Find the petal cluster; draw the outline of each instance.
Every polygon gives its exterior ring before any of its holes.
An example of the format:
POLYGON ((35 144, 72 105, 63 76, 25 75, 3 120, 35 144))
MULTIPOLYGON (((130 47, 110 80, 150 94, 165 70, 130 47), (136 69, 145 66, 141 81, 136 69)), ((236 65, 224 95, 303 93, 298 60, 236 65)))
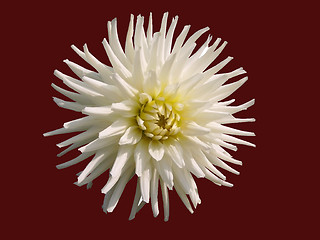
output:
POLYGON ((79 149, 81 153, 78 157, 57 166, 59 170, 89 159, 88 164, 78 177, 77 185, 91 187, 94 179, 109 170, 109 177, 101 192, 105 194, 103 206, 104 212, 113 212, 128 181, 136 175, 137 183, 130 219, 147 203, 151 202, 154 217, 159 214, 158 199, 158 189, 160 184, 163 200, 165 221, 169 218, 169 190, 175 189, 182 201, 190 212, 201 202, 194 177, 207 179, 218 185, 232 186, 220 170, 224 169, 233 173, 240 174, 225 162, 241 165, 241 161, 234 159, 225 149, 237 151, 235 144, 254 145, 233 135, 254 136, 254 133, 235 129, 224 125, 229 123, 252 122, 253 118, 239 119, 232 115, 255 104, 253 100, 238 106, 229 105, 235 100, 223 101, 247 81, 247 76, 226 85, 227 80, 247 73, 241 68, 227 73, 217 73, 233 58, 229 57, 214 66, 209 67, 227 45, 218 38, 211 44, 212 36, 208 37, 204 44, 195 51, 196 40, 210 29, 204 28, 194 33, 187 39, 190 26, 185 26, 177 38, 173 39, 178 17, 173 18, 171 24, 167 25, 168 13, 164 13, 159 32, 153 32, 152 17, 151 13, 146 33, 144 27, 144 17, 138 16, 135 24, 131 15, 124 50, 119 42, 116 19, 108 23, 108 41, 103 39, 103 45, 112 66, 107 66, 92 55, 85 44, 82 50, 72 45, 73 50, 97 71, 92 71, 68 60, 64 61, 79 79, 63 74, 57 70, 53 73, 70 89, 66 90, 52 83, 52 87, 72 101, 53 98, 57 105, 63 108, 83 113, 84 117, 64 123, 62 128, 43 134, 47 136, 65 133, 79 132, 78 134, 58 144, 57 147, 67 147, 57 156, 61 156, 74 149, 79 149))

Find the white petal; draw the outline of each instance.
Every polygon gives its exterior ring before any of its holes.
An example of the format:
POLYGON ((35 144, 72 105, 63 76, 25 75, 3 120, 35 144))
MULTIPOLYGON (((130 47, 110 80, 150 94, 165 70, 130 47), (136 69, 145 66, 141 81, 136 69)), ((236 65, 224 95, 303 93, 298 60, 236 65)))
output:
POLYGON ((236 143, 237 144, 241 144, 249 146, 255 147, 256 145, 238 138, 224 134, 222 134, 220 135, 221 139, 222 139, 228 142, 236 143))
POLYGON ((147 203, 149 202, 150 194, 150 190, 151 172, 151 168, 150 164, 147 164, 144 169, 140 178, 139 177, 140 181, 141 193, 143 201, 147 203))
POLYGON ((198 85, 198 83, 202 80, 203 76, 202 74, 197 74, 186 80, 181 83, 180 82, 179 90, 182 93, 186 95, 191 90, 196 86, 198 85))
POLYGON ((125 53, 128 58, 131 61, 129 62, 133 62, 134 56, 134 49, 132 40, 133 34, 134 17, 131 13, 129 25, 126 38, 125 49, 125 53))
POLYGON ((123 64, 118 58, 115 54, 113 50, 111 48, 109 44, 106 39, 103 39, 103 42, 102 42, 109 59, 112 65, 116 72, 124 78, 129 78, 133 75, 131 73, 123 64))
POLYGON ((160 179, 160 181, 162 192, 163 199, 164 215, 164 221, 168 221, 169 219, 169 199, 168 190, 164 182, 160 179))
POLYGON ((172 80, 171 79, 171 70, 173 66, 173 64, 176 58, 176 54, 172 54, 174 55, 170 55, 170 56, 164 63, 160 71, 159 75, 159 79, 161 83, 162 86, 167 86, 168 81, 172 80))
POLYGON ((122 176, 129 171, 134 168, 133 165, 132 161, 126 161, 126 162, 122 169, 121 170, 121 174, 114 174, 116 175, 109 174, 109 178, 106 184, 101 190, 101 192, 105 194, 109 192, 117 183, 121 176, 122 176))
MULTIPOLYGON (((94 90, 97 92, 101 93, 104 97, 107 100, 111 102, 115 102, 123 100, 122 99, 122 94, 116 86, 102 82, 86 76, 85 76, 82 78, 83 82, 84 82, 94 90)), ((108 82, 112 83, 111 76, 108 80, 108 82)))
POLYGON ((100 75, 97 73, 93 71, 86 69, 79 65, 67 59, 63 61, 63 62, 67 64, 70 69, 81 79, 85 76, 97 80, 101 81, 102 80, 100 75))
POLYGON ((136 26, 135 30, 134 39, 135 48, 136 50, 141 49, 142 53, 142 55, 146 58, 148 58, 149 51, 148 53, 147 49, 148 49, 147 45, 147 41, 144 30, 143 26, 144 22, 144 17, 143 17, 139 15, 137 18, 136 26))
POLYGON ((148 44, 150 47, 152 38, 153 30, 152 17, 152 13, 150 11, 149 20, 147 32, 147 38, 148 44))
POLYGON ((193 213, 193 210, 188 199, 186 195, 183 191, 178 183, 175 183, 175 186, 174 186, 177 193, 182 201, 185 204, 186 208, 191 212, 189 213, 193 213))
POLYGON ((174 46, 172 50, 172 54, 173 54, 179 51, 180 50, 183 43, 187 35, 190 28, 190 25, 187 25, 186 27, 185 25, 182 31, 178 37, 177 38, 175 42, 174 46))
POLYGON ((179 168, 173 165, 172 167, 174 175, 174 181, 177 181, 180 185, 185 193, 188 194, 189 194, 192 188, 191 187, 187 178, 187 176, 185 172, 187 170, 184 168, 179 168))
POLYGON ((74 130, 72 129, 62 128, 61 128, 48 132, 44 133, 43 136, 52 136, 60 134, 71 133, 69 132, 74 132, 74 130))
POLYGON ((99 166, 100 163, 106 159, 112 154, 115 152, 110 149, 106 150, 98 151, 95 156, 82 172, 78 178, 78 183, 81 183, 95 168, 99 166))
MULTIPOLYGON (((212 165, 205 154, 200 150, 191 149, 192 155, 197 162, 198 163, 202 166, 207 168, 215 174, 224 180, 227 178, 217 169, 212 165)), ((211 153, 212 155, 213 151, 211 148, 211 153)), ((203 169, 202 167, 201 169, 203 169)))
POLYGON ((134 200, 131 211, 129 218, 129 220, 131 220, 135 218, 135 215, 137 212, 139 201, 141 198, 141 194, 139 180, 137 182, 135 195, 134 200))
POLYGON ((76 164, 81 162, 81 161, 85 160, 90 157, 90 156, 94 154, 94 152, 90 152, 88 153, 83 153, 81 154, 77 157, 71 160, 64 163, 60 164, 56 166, 58 170, 59 169, 63 169, 76 164))
MULTIPOLYGON (((195 61, 190 61, 185 70, 186 70, 183 74, 183 78, 188 77, 193 75, 204 71, 215 59, 220 53, 225 46, 226 46, 227 42, 224 42, 220 48, 218 50, 214 51, 215 47, 214 45, 209 48, 209 49, 203 56, 199 58, 195 61)), ((220 40, 218 39, 217 39, 218 41, 220 40)))
POLYGON ((78 142, 76 143, 75 143, 70 146, 69 147, 58 154, 56 155, 59 157, 63 156, 64 155, 70 151, 77 148, 82 145, 87 143, 78 142))
POLYGON ((168 28, 168 32, 166 36, 165 43, 165 59, 167 58, 170 53, 172 44, 172 42, 174 31, 176 27, 178 20, 178 16, 176 16, 172 21, 172 22, 169 29, 168 28))
POLYGON ((135 169, 137 176, 141 177, 144 167, 144 165, 149 161, 151 157, 148 150, 148 146, 149 142, 147 140, 143 139, 137 144, 137 145, 134 151, 134 158, 136 165, 135 169))
POLYGON ((198 38, 202 35, 209 30, 209 27, 205 27, 205 28, 199 30, 192 35, 186 42, 183 46, 183 48, 187 48, 188 46, 193 45, 198 38))
MULTIPOLYGON (((82 186, 91 182, 102 174, 110 168, 112 164, 112 161, 104 161, 98 165, 100 166, 98 167, 97 167, 92 171, 90 175, 85 178, 85 179, 80 182, 76 182, 75 184, 79 186, 82 186)), ((113 156, 115 156, 114 154, 113 156)))
POLYGON ((113 22, 108 22, 108 33, 110 45, 113 51, 117 57, 126 68, 130 70, 131 65, 124 52, 122 48, 118 37, 117 26, 117 19, 115 18, 111 21, 113 22))
POLYGON ((110 126, 99 133, 99 138, 101 139, 116 135, 119 135, 125 132, 125 131, 128 127, 128 122, 124 120, 118 120, 110 125, 110 126))
POLYGON ((222 74, 215 75, 208 79, 204 78, 203 79, 205 82, 202 84, 200 84, 191 91, 190 96, 192 96, 199 99, 206 99, 211 98, 213 92, 214 92, 223 84, 229 79, 235 76, 236 76, 247 73, 241 68, 238 69, 230 73, 222 74))
POLYGON ((96 139, 91 142, 88 144, 80 148, 79 147, 79 151, 84 152, 89 152, 93 151, 109 146, 114 143, 118 141, 119 139, 119 135, 116 135, 102 139, 96 139))
POLYGON ((121 93, 125 94, 130 98, 134 98, 138 93, 139 92, 124 80, 126 79, 124 79, 116 73, 112 75, 112 78, 114 85, 118 87, 121 93))
POLYGON ((159 41, 157 55, 159 63, 157 63, 161 66, 163 64, 164 60, 164 52, 165 40, 166 30, 167 24, 168 12, 167 12, 163 14, 163 16, 162 21, 159 33, 159 41))
POLYGON ((187 147, 183 147, 183 151, 184 161, 186 165, 186 168, 196 176, 199 178, 201 178, 205 176, 205 175, 199 166, 196 160, 195 160, 187 147))
POLYGON ((207 158, 209 159, 211 163, 228 171, 233 173, 237 175, 241 174, 240 173, 231 167, 229 166, 221 160, 214 155, 214 153, 209 153, 211 154, 207 154, 207 158))
POLYGON ((224 111, 228 113, 228 114, 232 114, 245 110, 250 107, 254 105, 255 101, 255 99, 253 99, 241 105, 237 106, 220 106, 222 107, 216 106, 215 106, 211 108, 217 111, 224 111))
POLYGON ((88 100, 87 96, 84 96, 74 92, 68 91, 52 83, 51 85, 55 90, 72 100, 81 104, 84 104, 88 102, 88 100))
POLYGON ((164 143, 165 146, 168 154, 171 158, 177 165, 180 169, 181 168, 185 166, 185 164, 183 160, 183 151, 179 142, 176 140, 172 138, 168 138, 164 143))
POLYGON ((64 147, 72 144, 78 142, 85 140, 90 139, 95 136, 97 136, 98 132, 103 128, 100 127, 92 127, 86 131, 79 134, 62 142, 56 145, 59 147, 64 147))
POLYGON ((119 145, 123 145, 128 144, 132 145, 138 143, 140 140, 142 136, 142 131, 136 126, 132 126, 134 127, 129 127, 121 138, 120 137, 119 145))
POLYGON ((82 111, 83 114, 86 114, 92 116, 103 117, 101 116, 106 117, 113 113, 113 112, 110 106, 101 106, 97 107, 85 107, 82 111))
POLYGON ((139 90, 141 91, 143 87, 144 74, 147 64, 143 56, 143 54, 141 50, 141 48, 140 48, 136 51, 135 55, 134 60, 132 77, 134 86, 139 90))
POLYGON ((152 140, 149 144, 149 149, 148 147, 150 155, 156 160, 159 161, 163 158, 164 152, 164 147, 162 143, 158 141, 154 140, 152 140))
POLYGON ((224 160, 238 165, 242 165, 242 162, 238 160, 234 159, 231 157, 227 155, 222 152, 215 149, 212 150, 214 151, 216 156, 219 157, 219 158, 224 160))
POLYGON ((109 190, 105 195, 103 203, 102 208, 105 213, 108 213, 107 208, 109 204, 111 198, 114 190, 116 188, 113 188, 109 190))
POLYGON ((221 86, 216 92, 215 90, 215 97, 211 98, 214 99, 215 101, 219 101, 228 97, 229 96, 244 84, 248 79, 248 77, 245 77, 236 82, 221 86))
POLYGON ((143 91, 149 93, 149 94, 158 95, 160 91, 160 84, 161 84, 156 74, 157 73, 153 71, 149 71, 148 74, 144 80, 143 87, 143 91))
POLYGON ((159 173, 162 179, 166 184, 171 191, 173 187, 173 175, 171 166, 172 164, 171 159, 165 154, 162 160, 160 161, 154 161, 154 165, 157 170, 159 173))
POLYGON ((219 185, 228 186, 226 187, 231 187, 234 185, 232 184, 222 180, 214 175, 214 174, 209 171, 210 170, 205 169, 206 178, 211 181, 219 185))
POLYGON ((88 116, 81 118, 77 119, 64 123, 64 128, 72 130, 79 130, 79 131, 88 129, 89 128, 96 123, 97 120, 90 116, 88 116))
POLYGON ((119 147, 118 154, 110 171, 110 173, 113 177, 121 175, 122 169, 132 155, 133 153, 133 146, 129 145, 124 145, 119 147))
POLYGON ((229 56, 228 58, 227 56, 227 58, 216 65, 209 69, 204 72, 205 77, 208 79, 218 72, 220 70, 230 62, 230 61, 234 58, 229 56))
POLYGON ((71 110, 78 112, 81 112, 84 107, 85 106, 78 104, 80 103, 65 101, 58 98, 54 97, 53 99, 54 101, 59 107, 71 110))
POLYGON ((139 107, 137 103, 133 101, 129 100, 127 100, 117 103, 113 103, 111 107, 112 111, 113 111, 120 114, 122 116, 126 117, 130 117, 137 116, 139 111, 138 107, 139 107))
POLYGON ((188 136, 194 136, 206 134, 210 133, 210 129, 201 126, 194 122, 188 122, 190 123, 186 123, 181 130, 182 130, 183 134, 187 135, 188 136))
MULTIPOLYGON (((110 76, 114 71, 113 69, 102 63, 97 59, 90 53, 86 44, 83 46, 84 50, 84 60, 85 60, 99 72, 103 78, 104 79, 108 79, 110 76)), ((72 46, 72 47, 77 53, 79 52, 75 50, 75 46, 72 46)), ((81 55, 83 56, 82 53, 81 55)))
POLYGON ((151 204, 154 217, 155 217, 159 214, 158 201, 158 188, 159 176, 157 171, 154 167, 151 183, 151 204))
POLYGON ((133 170, 133 168, 129 168, 127 172, 124 173, 115 187, 115 188, 109 203, 107 209, 108 212, 112 212, 116 206, 119 200, 126 185, 129 180, 132 176, 133 170))
POLYGON ((212 122, 208 124, 207 127, 211 127, 209 128, 214 132, 230 134, 235 135, 250 136, 254 136, 256 135, 252 132, 244 131, 236 129, 230 127, 224 126, 220 124, 215 122, 212 122))

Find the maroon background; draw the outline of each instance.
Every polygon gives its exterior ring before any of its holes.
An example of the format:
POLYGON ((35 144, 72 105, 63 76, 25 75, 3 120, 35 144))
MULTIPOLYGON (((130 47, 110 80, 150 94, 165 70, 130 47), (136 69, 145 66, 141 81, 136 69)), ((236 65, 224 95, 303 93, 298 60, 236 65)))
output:
MULTIPOLYGON (((314 171, 319 158, 313 151, 311 135, 318 136, 318 122, 316 114, 319 107, 310 105, 319 102, 315 93, 316 88, 319 48, 317 44, 318 21, 314 6, 310 0, 299 4, 288 1, 147 1, 143 2, 97 1, 77 2, 64 1, 16 3, 4 6, 3 11, 11 14, 1 16, 2 32, 2 57, 5 62, 2 66, 3 128, 4 136, 2 175, 3 179, 2 212, 2 234, 9 233, 11 239, 21 239, 27 237, 34 239, 58 238, 63 239, 111 239, 125 237, 146 239, 161 238, 233 238, 262 239, 286 237, 301 237, 309 239, 318 235, 315 228, 319 222, 313 218, 319 214, 318 198, 319 187, 312 185, 318 182, 314 171), (108 62, 101 43, 107 35, 106 28, 107 21, 117 17, 120 36, 123 44, 130 13, 144 15, 147 21, 150 10, 154 17, 154 29, 158 31, 163 12, 169 11, 169 18, 179 15, 177 33, 181 31, 184 25, 191 24, 191 33, 206 26, 210 27, 209 33, 229 42, 220 59, 230 56, 235 58, 227 69, 234 69, 242 66, 248 71, 249 80, 233 97, 238 105, 255 97, 256 105, 237 116, 256 117, 257 123, 239 124, 239 129, 252 130, 258 135, 247 139, 257 144, 257 148, 240 146, 234 157, 243 161, 243 167, 234 167, 241 172, 240 176, 225 172, 228 180, 235 184, 233 188, 219 187, 206 180, 198 179, 197 183, 202 202, 191 216, 174 191, 170 193, 170 221, 164 224, 161 206, 159 218, 153 218, 150 205, 146 205, 133 221, 128 221, 135 188, 135 179, 129 183, 114 213, 106 215, 101 210, 103 196, 99 191, 106 181, 107 175, 100 177, 89 191, 71 184, 76 180, 75 174, 83 168, 84 164, 63 170, 56 170, 55 165, 71 159, 77 151, 60 158, 55 157, 60 150, 54 145, 68 136, 44 138, 41 133, 61 127, 64 122, 75 118, 80 115, 58 108, 52 101, 52 96, 62 97, 50 87, 51 81, 61 86, 60 80, 53 76, 54 68, 66 73, 71 73, 62 61, 67 58, 80 64, 86 66, 70 47, 72 43, 80 48, 86 42, 91 52, 102 61, 108 62)), ((200 39, 200 43, 206 40, 206 36, 200 39)))

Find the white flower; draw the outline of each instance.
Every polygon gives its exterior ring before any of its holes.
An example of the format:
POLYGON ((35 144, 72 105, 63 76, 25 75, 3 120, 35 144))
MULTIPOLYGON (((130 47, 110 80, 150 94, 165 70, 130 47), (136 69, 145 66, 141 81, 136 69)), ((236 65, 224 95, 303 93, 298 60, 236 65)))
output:
POLYGON ((186 40, 190 26, 185 26, 175 42, 172 37, 179 17, 175 17, 167 31, 168 13, 164 13, 160 31, 153 33, 151 13, 146 35, 144 29, 144 17, 139 15, 134 28, 134 17, 131 16, 124 51, 119 43, 116 19, 108 23, 109 41, 103 39, 103 45, 113 67, 107 66, 95 58, 84 44, 84 51, 72 46, 73 50, 94 68, 97 72, 86 69, 68 60, 64 61, 81 80, 66 75, 56 70, 54 74, 66 85, 74 91, 69 91, 52 84, 52 88, 74 101, 67 101, 56 98, 53 99, 60 107, 83 113, 85 117, 64 123, 63 128, 44 134, 46 136, 74 132, 82 132, 56 145, 60 147, 68 147, 57 156, 61 156, 73 149, 79 148, 81 154, 73 160, 56 166, 60 169, 73 165, 94 156, 78 177, 77 185, 91 187, 93 180, 110 168, 109 178, 102 191, 105 195, 103 206, 104 212, 112 212, 116 206, 126 184, 133 176, 137 174, 137 186, 130 218, 131 220, 145 203, 151 203, 154 216, 158 216, 158 186, 160 182, 164 206, 164 217, 167 222, 169 215, 169 205, 168 190, 174 188, 189 211, 193 214, 193 209, 188 199, 188 194, 194 208, 200 203, 197 187, 193 177, 206 178, 216 184, 231 187, 231 183, 226 182, 226 177, 220 172, 220 168, 239 175, 238 172, 226 164, 226 162, 241 165, 241 161, 233 159, 223 148, 236 151, 237 147, 231 143, 253 146, 255 145, 230 135, 254 136, 254 133, 231 128, 222 124, 254 121, 253 118, 243 119, 235 118, 233 114, 246 109, 254 104, 253 100, 238 106, 230 106, 233 100, 220 102, 235 91, 246 81, 247 77, 225 85, 228 79, 247 73, 241 68, 228 73, 216 74, 233 58, 229 57, 213 67, 208 68, 226 46, 226 42, 220 43, 220 37, 210 46, 211 37, 194 53, 195 41, 210 28, 201 29, 186 40))

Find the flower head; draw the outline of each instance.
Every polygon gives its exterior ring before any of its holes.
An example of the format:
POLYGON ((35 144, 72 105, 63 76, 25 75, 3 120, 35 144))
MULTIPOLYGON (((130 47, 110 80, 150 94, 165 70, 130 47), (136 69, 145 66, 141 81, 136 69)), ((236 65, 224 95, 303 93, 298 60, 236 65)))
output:
POLYGON ((130 218, 134 218, 137 211, 146 203, 151 203, 154 216, 158 216, 158 187, 159 183, 162 190, 165 220, 169 218, 169 205, 168 190, 174 188, 189 211, 194 212, 187 196, 188 194, 194 208, 200 203, 197 187, 193 177, 206 178, 218 185, 231 186, 219 168, 238 174, 238 172, 225 163, 242 164, 223 149, 238 150, 233 143, 254 146, 253 144, 230 135, 254 136, 252 132, 234 129, 223 124, 255 121, 251 118, 245 119, 234 118, 233 114, 246 109, 254 104, 253 100, 238 106, 229 106, 233 101, 221 101, 234 93, 248 78, 225 84, 229 79, 246 73, 242 68, 226 73, 218 73, 232 58, 227 58, 213 67, 208 68, 227 44, 219 38, 210 45, 212 36, 195 52, 196 41, 208 28, 201 29, 186 40, 190 26, 185 26, 177 38, 173 41, 173 34, 179 17, 175 17, 167 31, 168 13, 164 13, 160 31, 153 33, 151 13, 147 31, 144 31, 144 17, 139 15, 134 28, 134 17, 131 15, 124 51, 119 42, 116 19, 108 23, 109 41, 103 39, 103 45, 111 63, 112 67, 105 65, 93 56, 85 45, 82 51, 72 45, 75 52, 97 71, 90 71, 68 60, 64 61, 81 80, 75 79, 56 70, 54 74, 73 91, 66 90, 52 84, 54 89, 73 101, 67 101, 56 98, 53 99, 60 107, 83 113, 84 117, 64 123, 63 128, 43 134, 47 136, 64 133, 82 132, 60 143, 57 147, 67 147, 59 156, 79 147, 80 155, 72 160, 56 166, 60 169, 73 165, 94 156, 78 177, 77 185, 91 187, 93 180, 106 171, 110 170, 108 181, 101 191, 106 195, 103 205, 104 212, 113 212, 126 184, 133 176, 137 174, 137 186, 130 218))

